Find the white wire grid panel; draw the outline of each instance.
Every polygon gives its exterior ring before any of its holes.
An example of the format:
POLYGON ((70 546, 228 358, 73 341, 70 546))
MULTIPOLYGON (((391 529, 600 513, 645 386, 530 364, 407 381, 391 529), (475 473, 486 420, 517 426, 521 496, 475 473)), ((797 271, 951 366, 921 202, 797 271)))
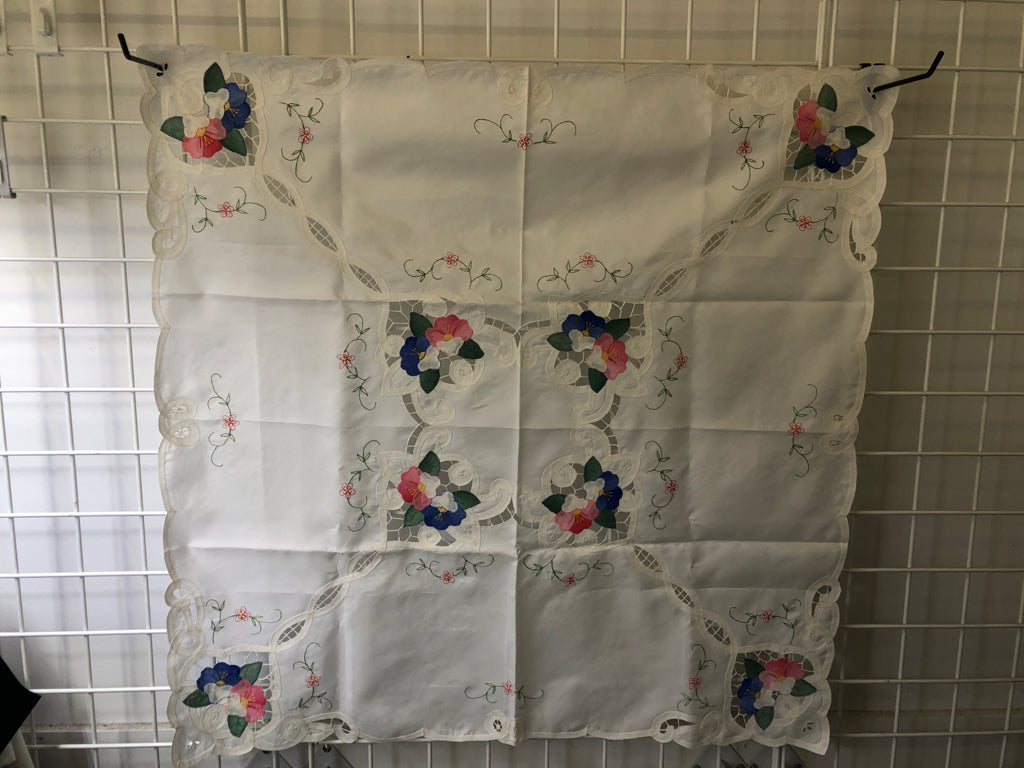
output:
POLYGON ((147 136, 138 116, 139 75, 120 55, 114 35, 123 31, 131 44, 170 42, 274 53, 606 64, 617 67, 661 61, 813 66, 889 62, 914 74, 945 49, 944 65, 930 81, 903 88, 897 108, 875 275, 876 308, 859 444, 860 468, 834 673, 833 745, 823 758, 749 746, 696 753, 648 742, 537 742, 513 748, 475 744, 346 745, 222 760, 224 765, 384 766, 794 766, 1024 765, 1024 707, 1018 692, 1024 607, 1024 207, 1018 152, 1024 54, 1024 6, 1020 2, 667 0, 291 0, 164 0, 60 0, 53 26, 62 56, 37 56, 36 0, 0 0, 0 100, 15 200, 0 200, 0 654, 43 698, 23 732, 37 766, 170 766, 166 704, 161 499, 156 475, 157 419, 151 384, 157 329, 150 310, 151 233, 145 218, 147 136))

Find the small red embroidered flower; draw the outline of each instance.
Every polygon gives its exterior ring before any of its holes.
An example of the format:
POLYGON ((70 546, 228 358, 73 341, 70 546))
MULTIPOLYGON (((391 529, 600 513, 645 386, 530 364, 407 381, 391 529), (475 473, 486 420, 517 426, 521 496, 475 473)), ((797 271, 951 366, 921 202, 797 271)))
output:
POLYGON ((239 421, 236 414, 230 413, 222 417, 222 427, 232 433, 239 425, 239 421))
POLYGON ((805 231, 811 228, 813 223, 809 217, 805 215, 802 215, 796 218, 796 224, 797 228, 801 231, 805 231))
POLYGON ((752 147, 749 141, 745 140, 739 143, 737 148, 736 153, 744 157, 750 154, 752 150, 752 147))
POLYGON ((319 687, 322 678, 314 673, 310 673, 305 679, 305 683, 307 688, 314 689, 319 687))
POLYGON ((298 134, 298 139, 300 143, 304 145, 309 143, 314 139, 312 132, 307 128, 303 127, 298 134))
POLYGON ((698 675, 694 675, 689 678, 688 682, 690 690, 695 690, 699 688, 702 684, 702 678, 698 675))
POLYGON ((673 495, 677 492, 678 488, 677 482, 673 480, 669 480, 665 486, 665 494, 673 495))
POLYGON ((347 499, 352 497, 355 493, 355 489, 353 483, 347 482, 340 487, 339 494, 347 499))
POLYGON ((579 263, 585 268, 593 268, 596 262, 596 258, 591 252, 586 252, 579 257, 579 263))
POLYGON ((447 267, 453 267, 458 265, 459 261, 459 257, 453 252, 450 251, 445 254, 444 261, 447 267))
POLYGON ((564 583, 568 588, 577 584, 577 577, 571 573, 566 576, 564 580, 564 583))
POLYGON ((442 582, 446 584, 452 584, 455 580, 455 575, 450 571, 446 570, 442 572, 441 577, 442 582))
POLYGON ((502 686, 504 691, 506 695, 513 695, 515 692, 513 683, 510 681, 505 681, 502 686))
POLYGON ((773 616, 773 611, 765 609, 760 611, 759 616, 760 620, 764 623, 768 623, 772 620, 773 616))
POLYGON ((340 361, 339 368, 349 368, 355 363, 355 356, 349 352, 345 351, 337 355, 337 359, 340 361))
POLYGON ((788 435, 794 437, 798 436, 804 432, 804 428, 800 422, 789 423, 788 435))
POLYGON ((222 217, 229 218, 233 216, 234 208, 230 202, 225 201, 218 206, 218 210, 220 211, 222 217))
POLYGON ((519 139, 517 143, 518 147, 525 150, 532 145, 533 141, 532 137, 532 133, 528 133, 524 134, 520 134, 519 139))
POLYGON ((686 367, 688 362, 688 356, 681 354, 677 354, 674 359, 674 364, 677 369, 681 369, 686 367))
POLYGON ((248 621, 250 619, 251 615, 247 608, 243 605, 235 610, 234 615, 236 622, 248 621))

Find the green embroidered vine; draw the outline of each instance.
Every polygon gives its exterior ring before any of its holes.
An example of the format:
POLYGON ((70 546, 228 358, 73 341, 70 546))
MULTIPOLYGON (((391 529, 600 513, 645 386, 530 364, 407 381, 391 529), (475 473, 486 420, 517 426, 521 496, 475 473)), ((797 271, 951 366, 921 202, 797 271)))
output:
POLYGON ((593 572, 597 572, 607 576, 614 572, 614 567, 611 563, 603 561, 597 558, 591 563, 583 562, 577 563, 573 570, 567 573, 555 567, 553 556, 547 563, 529 563, 529 555, 525 555, 521 563, 526 569, 534 572, 535 579, 546 571, 550 571, 550 580, 560 582, 566 586, 571 587, 584 580, 593 572))
POLYGON ((497 704, 497 693, 500 688, 508 696, 516 695, 517 706, 522 707, 527 701, 541 699, 544 694, 543 688, 535 695, 529 695, 525 693, 525 684, 517 689, 512 682, 508 680, 500 684, 487 682, 483 683, 483 692, 478 695, 470 695, 471 686, 467 686, 464 691, 465 698, 473 700, 483 699, 492 704, 497 704))
POLYGON ((586 269, 600 268, 601 272, 600 277, 595 278, 593 282, 598 283, 610 278, 613 284, 617 284, 619 280, 630 276, 634 268, 631 262, 626 262, 627 271, 623 271, 624 268, 609 269, 602 261, 588 251, 581 255, 574 264, 569 260, 565 261, 564 275, 557 266, 553 267, 551 272, 540 277, 536 283, 538 291, 543 291, 542 283, 562 283, 566 290, 570 290, 568 278, 586 269))
POLYGON ((312 177, 303 179, 299 172, 301 164, 306 163, 305 146, 313 140, 314 136, 307 124, 307 120, 311 123, 319 124, 317 117, 324 107, 324 102, 316 97, 319 107, 310 106, 303 115, 301 104, 294 103, 278 102, 285 106, 288 116, 297 118, 300 124, 297 138, 298 147, 287 155, 282 147, 281 151, 282 157, 287 161, 293 164, 293 171, 296 178, 303 183, 308 183, 312 177))
POLYGON ((209 409, 213 409, 213 403, 217 403, 228 411, 222 417, 221 424, 224 431, 218 435, 211 433, 208 437, 208 441, 213 447, 210 456, 211 463, 216 467, 220 468, 224 464, 216 462, 215 457, 217 451, 229 442, 236 442, 236 438, 234 433, 240 422, 237 416, 232 410, 230 404, 231 395, 221 396, 217 389, 214 379, 222 378, 219 373, 212 373, 210 382, 214 395, 209 398, 207 404, 209 409))
POLYGON ((448 250, 445 256, 435 259, 428 268, 415 267, 411 272, 408 265, 415 260, 410 258, 404 262, 403 269, 406 274, 422 283, 428 276, 438 281, 444 277, 444 273, 437 273, 437 268, 443 264, 446 269, 457 268, 458 272, 465 273, 469 280, 469 287, 472 288, 474 283, 480 279, 489 283, 498 282, 495 291, 500 291, 503 286, 503 282, 499 275, 490 271, 490 267, 485 267, 474 277, 473 272, 473 261, 462 261, 458 255, 448 250))
POLYGON ((262 213, 258 220, 262 221, 266 219, 266 209, 262 204, 247 200, 247 193, 243 187, 238 186, 234 187, 241 193, 234 204, 227 201, 222 202, 215 210, 204 205, 208 198, 202 195, 193 187, 194 198, 193 205, 202 207, 204 214, 192 227, 194 232, 199 233, 210 227, 215 227, 214 222, 209 218, 210 214, 219 213, 221 218, 232 218, 235 213, 248 215, 247 207, 257 207, 261 209, 262 213))
POLYGON ((802 459, 805 465, 804 471, 795 473, 797 477, 805 477, 809 471, 810 465, 808 457, 813 451, 813 445, 805 445, 798 441, 805 430, 801 420, 818 414, 813 404, 817 399, 818 391, 815 385, 809 384, 814 393, 812 399, 801 408, 793 407, 793 420, 788 427, 787 434, 791 439, 791 447, 788 455, 797 455, 802 459))
POLYGON ((794 642, 796 628, 799 623, 799 618, 791 618, 790 614, 798 611, 802 603, 800 599, 795 598, 788 603, 780 603, 784 615, 780 615, 769 609, 763 609, 755 613, 749 612, 744 612, 744 617, 735 616, 733 612, 738 610, 735 606, 730 608, 729 615, 732 620, 745 625, 747 633, 752 636, 757 623, 768 624, 774 621, 778 621, 784 626, 790 629, 791 633, 790 645, 794 642))
POLYGON ((662 407, 672 395, 668 385, 679 380, 678 372, 687 367, 689 357, 683 353, 682 347, 673 337, 672 320, 679 319, 681 323, 685 322, 681 316, 671 316, 666 320, 665 327, 657 329, 658 334, 663 337, 660 343, 660 350, 665 351, 667 345, 673 357, 673 361, 663 377, 655 376, 655 380, 659 383, 660 388, 656 395, 657 401, 656 405, 644 404, 650 410, 656 410, 662 407))
POLYGON ((293 665, 293 669, 301 669, 306 671, 305 684, 310 691, 308 695, 300 698, 296 708, 305 709, 314 701, 326 706, 329 708, 333 707, 333 702, 326 693, 318 692, 322 677, 314 671, 315 662, 308 661, 308 653, 311 647, 315 646, 319 648, 320 644, 316 642, 311 642, 306 647, 301 661, 296 661, 293 665))
POLYGON ((487 118, 477 118, 473 124, 475 132, 481 134, 479 123, 491 124, 498 130, 502 137, 502 143, 514 143, 521 149, 526 150, 535 144, 557 144, 553 137, 560 127, 567 125, 572 128, 572 135, 576 135, 577 129, 574 122, 567 120, 562 121, 556 124, 549 119, 542 119, 538 124, 544 129, 540 138, 535 138, 532 132, 520 134, 517 141, 510 127, 505 126, 505 120, 513 120, 512 115, 506 113, 501 116, 497 122, 487 118))
MULTIPOLYGON (((243 604, 230 615, 234 618, 236 622, 249 622, 254 628, 253 635, 259 634, 262 630, 264 623, 273 624, 281 621, 282 615, 280 609, 275 609, 278 619, 267 619, 262 615, 253 614, 243 604)), ((211 645, 214 644, 216 634, 223 629, 228 619, 222 615, 227 601, 217 601, 212 599, 206 601, 206 606, 217 613, 217 619, 210 622, 211 632, 211 645)))
POLYGON ((775 213, 766 220, 764 225, 766 232, 774 232, 771 224, 774 219, 781 217, 783 221, 794 224, 801 232, 806 231, 819 224, 822 226, 818 234, 818 240, 824 240, 829 243, 837 242, 839 235, 828 226, 829 222, 834 221, 837 217, 837 205, 838 199, 830 206, 823 208, 824 216, 815 219, 805 215, 800 215, 794 205, 799 203, 799 199, 793 198, 786 203, 785 210, 775 213))
POLYGON ((751 155, 753 148, 749 140, 750 129, 763 127, 765 119, 770 116, 774 116, 774 113, 760 114, 754 114, 751 124, 745 123, 742 117, 737 119, 733 117, 734 110, 730 109, 728 119, 734 127, 732 134, 743 132, 743 137, 737 146, 736 153, 742 157, 740 172, 747 172, 746 182, 740 187, 732 185, 737 191, 742 191, 749 186, 752 176, 752 171, 762 169, 766 161, 754 159, 751 155))
POLYGON ((703 683, 703 672, 710 666, 717 667, 717 663, 708 657, 703 644, 697 643, 692 646, 691 651, 700 651, 700 657, 697 661, 697 672, 688 679, 689 690, 693 693, 681 693, 682 698, 677 703, 677 709, 681 709, 697 702, 699 710, 711 707, 711 703, 706 694, 702 694, 700 690, 703 683))
POLYGON ((363 499, 362 504, 357 504, 352 500, 356 492, 355 483, 361 481, 364 472, 373 472, 368 463, 371 454, 370 446, 374 444, 380 446, 380 441, 373 439, 364 444, 361 451, 356 452, 355 456, 362 466, 358 469, 350 472, 348 480, 344 483, 339 491, 339 495, 344 497, 348 506, 358 511, 354 528, 351 524, 347 527, 355 533, 365 527, 367 521, 372 515, 365 511, 367 500, 363 499))
POLYGON ((457 576, 468 576, 470 568, 474 574, 478 573, 479 569, 491 566, 496 559, 493 554, 488 556, 490 560, 473 561, 462 555, 462 564, 458 567, 451 570, 445 569, 438 572, 434 569, 439 568, 439 562, 433 559, 428 563, 421 557, 415 562, 410 563, 405 567, 406 574, 411 576, 415 572, 426 572, 446 584, 454 583, 457 576))
POLYGON ((361 351, 365 352, 369 349, 364 337, 370 330, 361 314, 353 312, 345 318, 346 324, 354 318, 353 327, 357 335, 349 340, 341 353, 336 356, 339 361, 339 368, 346 370, 346 379, 357 381, 351 391, 357 395, 360 406, 365 410, 373 410, 377 403, 367 404, 369 394, 365 384, 371 379, 360 375, 356 362, 356 356, 352 348, 357 345, 361 346, 361 351))
POLYGON ((671 475, 672 470, 661 466, 670 461, 670 457, 663 456, 663 447, 656 441, 650 440, 645 445, 645 449, 653 444, 656 448, 655 465, 648 470, 649 473, 657 473, 660 479, 664 484, 664 494, 652 494, 651 501, 653 509, 648 516, 653 527, 658 530, 663 530, 666 526, 660 524, 662 517, 661 511, 671 504, 678 489, 678 485, 671 475), (659 501, 659 496, 668 497, 663 501, 659 501))

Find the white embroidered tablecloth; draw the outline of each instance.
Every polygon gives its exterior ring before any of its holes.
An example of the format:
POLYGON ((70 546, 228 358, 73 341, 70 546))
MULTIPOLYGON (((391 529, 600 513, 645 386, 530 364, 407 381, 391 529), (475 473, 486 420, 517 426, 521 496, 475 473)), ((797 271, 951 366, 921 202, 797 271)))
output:
POLYGON ((871 276, 894 91, 871 96, 867 87, 895 77, 893 69, 728 71, 664 67, 634 72, 371 61, 357 63, 225 54, 209 48, 151 49, 142 54, 171 65, 163 77, 147 68, 142 113, 151 133, 149 215, 155 230, 155 309, 161 328, 156 384, 162 436, 160 467, 166 506, 171 701, 175 761, 331 739, 519 740, 534 737, 650 737, 692 745, 750 740, 825 750, 838 587, 855 479, 853 439, 864 386, 864 345, 872 308, 871 276))

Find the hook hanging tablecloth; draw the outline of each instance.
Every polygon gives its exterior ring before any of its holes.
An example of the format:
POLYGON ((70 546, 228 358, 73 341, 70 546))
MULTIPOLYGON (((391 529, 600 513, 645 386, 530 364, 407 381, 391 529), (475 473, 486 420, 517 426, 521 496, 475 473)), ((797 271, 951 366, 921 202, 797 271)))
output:
POLYGON ((142 113, 150 132, 148 212, 155 232, 155 311, 161 327, 156 379, 168 566, 170 715, 176 761, 332 739, 518 740, 535 737, 650 737, 692 745, 748 739, 824 751, 828 743, 829 672, 855 470, 853 442, 865 382, 864 347, 873 304, 870 280, 894 93, 871 97, 866 87, 894 77, 893 69, 803 71, 658 68, 633 72, 372 61, 355 64, 172 48, 144 52, 171 65, 162 78, 146 69, 142 113))

